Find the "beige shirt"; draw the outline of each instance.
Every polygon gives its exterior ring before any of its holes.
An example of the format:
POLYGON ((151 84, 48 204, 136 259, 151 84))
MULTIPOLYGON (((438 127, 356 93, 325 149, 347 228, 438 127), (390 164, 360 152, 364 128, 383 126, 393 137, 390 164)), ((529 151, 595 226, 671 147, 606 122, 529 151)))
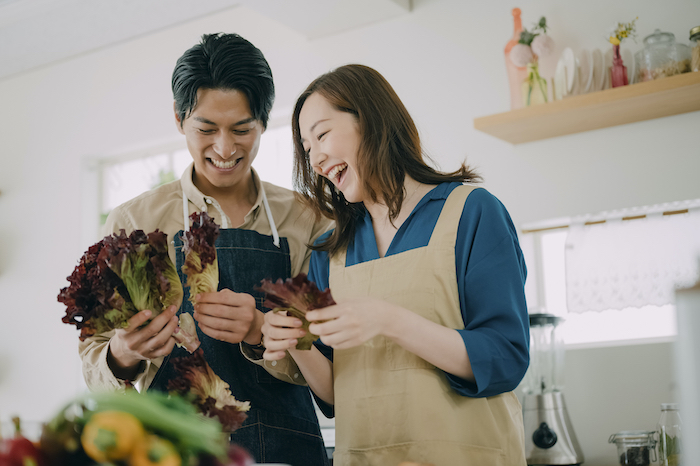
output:
MULTIPOLYGON (((215 199, 200 192, 192 182, 193 164, 191 164, 180 179, 146 192, 114 209, 109 215, 103 230, 104 235, 118 233, 121 228, 128 234, 137 228, 147 233, 159 229, 167 234, 171 259, 175 262, 175 251, 172 240, 177 232, 184 229, 183 191, 188 199, 188 213, 205 211, 223 228, 238 228, 252 230, 265 235, 272 235, 272 231, 263 202, 263 187, 279 237, 285 237, 289 243, 292 276, 308 270, 310 254, 307 244, 311 244, 333 225, 330 220, 323 218, 316 221, 312 213, 297 200, 293 191, 265 182, 261 182, 256 172, 252 172, 258 195, 254 205, 245 217, 244 224, 234 227, 215 199)), ((88 338, 78 346, 85 380, 90 389, 117 389, 125 387, 125 381, 115 377, 107 363, 109 340, 115 334, 111 331, 88 338)), ((145 361, 136 379, 131 382, 139 388, 148 387, 163 361, 163 357, 145 361)), ((295 383, 303 383, 295 367, 287 367, 294 364, 290 357, 282 361, 276 361, 270 372, 277 377, 295 383)), ((256 361, 266 367, 270 362, 256 361)))

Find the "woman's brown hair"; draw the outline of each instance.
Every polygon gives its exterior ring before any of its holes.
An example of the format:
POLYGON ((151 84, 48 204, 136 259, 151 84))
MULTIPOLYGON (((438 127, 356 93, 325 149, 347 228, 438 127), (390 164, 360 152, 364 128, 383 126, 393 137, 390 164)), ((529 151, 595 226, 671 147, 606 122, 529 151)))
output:
POLYGON ((399 213, 405 196, 404 181, 406 175, 421 183, 435 185, 445 182, 476 182, 482 180, 476 172, 464 164, 456 171, 449 173, 439 172, 425 163, 419 135, 413 119, 391 86, 382 75, 372 68, 363 65, 349 64, 322 75, 312 82, 297 100, 292 118, 292 127, 294 146, 294 186, 315 213, 335 220, 336 228, 328 239, 311 248, 328 252, 331 256, 347 247, 354 234, 356 221, 363 212, 362 205, 348 203, 341 192, 329 180, 315 172, 302 145, 299 124, 299 114, 307 98, 314 93, 320 94, 337 110, 352 114, 357 122, 360 141, 357 157, 357 167, 363 188, 372 201, 384 203, 388 208, 390 220, 394 220, 399 213))

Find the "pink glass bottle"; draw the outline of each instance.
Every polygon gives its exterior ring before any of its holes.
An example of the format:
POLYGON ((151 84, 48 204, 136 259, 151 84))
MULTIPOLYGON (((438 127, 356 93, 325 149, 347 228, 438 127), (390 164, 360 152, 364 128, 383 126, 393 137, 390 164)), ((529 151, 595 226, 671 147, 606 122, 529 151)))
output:
POLYGON ((511 110, 517 109, 523 107, 522 84, 524 80, 528 77, 528 72, 526 67, 518 67, 511 62, 510 57, 510 51, 518 42, 522 31, 521 10, 517 7, 512 9, 513 21, 514 24, 513 35, 506 45, 504 52, 507 71, 510 89, 510 94, 511 110))
POLYGON ((611 77, 611 87, 618 87, 628 85, 627 67, 623 63, 620 53, 620 45, 613 45, 613 64, 610 69, 611 77))

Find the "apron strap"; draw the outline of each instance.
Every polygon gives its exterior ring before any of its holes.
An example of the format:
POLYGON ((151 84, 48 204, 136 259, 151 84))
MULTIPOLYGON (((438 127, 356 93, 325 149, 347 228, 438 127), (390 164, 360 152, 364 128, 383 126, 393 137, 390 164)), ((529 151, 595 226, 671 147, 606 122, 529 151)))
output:
POLYGON ((183 218, 184 226, 183 231, 188 231, 190 230, 189 219, 189 214, 188 203, 189 201, 183 189, 182 193, 183 203, 183 218))
POLYGON ((262 196, 262 199, 271 230, 273 238, 273 243, 276 247, 280 248, 280 240, 278 232, 272 215, 263 185, 261 181, 260 188, 262 196))
POLYGON ((429 241, 429 245, 439 244, 445 242, 444 244, 455 244, 458 227, 466 200, 468 196, 474 188, 474 186, 463 185, 455 188, 449 195, 444 204, 436 225, 432 233, 429 241))

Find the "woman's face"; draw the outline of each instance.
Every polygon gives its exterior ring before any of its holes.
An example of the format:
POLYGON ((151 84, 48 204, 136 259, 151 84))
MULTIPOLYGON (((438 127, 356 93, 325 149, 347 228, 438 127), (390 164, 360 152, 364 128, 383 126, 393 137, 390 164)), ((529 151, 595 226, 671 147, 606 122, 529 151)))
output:
POLYGON ((299 114, 299 122, 301 141, 311 164, 316 173, 330 180, 343 194, 346 200, 351 203, 361 202, 365 199, 357 167, 357 155, 360 142, 360 136, 355 116, 350 113, 337 110, 319 93, 313 93, 305 101, 299 114))

